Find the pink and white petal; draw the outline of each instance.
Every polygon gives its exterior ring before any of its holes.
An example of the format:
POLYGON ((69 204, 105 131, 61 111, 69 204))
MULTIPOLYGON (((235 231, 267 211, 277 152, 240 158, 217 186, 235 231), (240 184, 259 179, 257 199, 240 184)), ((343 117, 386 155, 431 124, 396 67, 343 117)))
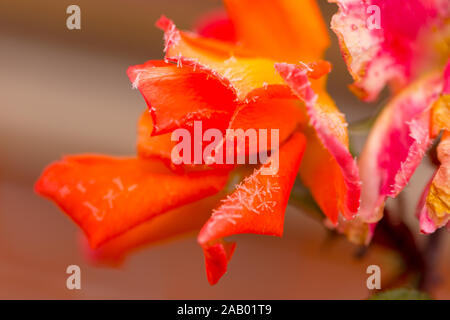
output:
POLYGON ((448 42, 450 38, 450 2, 446 0, 414 0, 402 1, 380 0, 328 0, 339 5, 338 13, 334 15, 331 25, 338 37, 343 55, 355 82, 352 86, 353 91, 362 99, 368 101, 374 100, 387 83, 397 88, 402 88, 412 81, 422 70, 442 67, 450 52, 448 42))
POLYGON ((420 79, 404 90, 387 105, 375 124, 367 141, 359 161, 359 166, 362 182, 362 193, 360 215, 364 221, 372 223, 381 220, 384 202, 387 197, 395 197, 407 184, 431 143, 430 134, 430 111, 433 104, 439 97, 443 87, 443 82, 440 72, 435 72, 420 79))

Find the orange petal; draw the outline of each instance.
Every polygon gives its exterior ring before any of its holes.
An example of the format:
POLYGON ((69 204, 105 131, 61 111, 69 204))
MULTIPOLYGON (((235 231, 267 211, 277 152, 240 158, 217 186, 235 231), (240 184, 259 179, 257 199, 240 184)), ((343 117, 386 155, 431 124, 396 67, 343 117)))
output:
POLYGON ((153 120, 149 111, 145 111, 141 116, 139 120, 138 126, 138 130, 137 149, 139 157, 146 159, 147 158, 157 158, 162 160, 170 166, 171 162, 171 153, 177 142, 171 141, 171 134, 169 133, 155 136, 151 136, 153 129, 153 120))
POLYGON ((94 263, 115 266, 120 264, 125 260, 126 256, 139 249, 165 241, 171 240, 196 230, 200 230, 203 224, 208 220, 211 211, 220 199, 220 195, 215 195, 180 207, 169 211, 148 221, 143 223, 119 236, 108 241, 96 249, 91 249, 84 238, 82 243, 85 255, 94 263))
MULTIPOLYGON (((251 100, 249 103, 240 105, 234 115, 229 125, 229 129, 241 129, 245 131, 249 129, 267 130, 267 142, 259 144, 259 137, 256 146, 258 150, 250 150, 247 142, 246 148, 242 150, 246 154, 263 152, 272 149, 271 130, 275 129, 279 130, 278 143, 281 144, 287 139, 298 126, 305 122, 305 118, 297 101, 288 99, 259 99, 257 100, 251 100)), ((155 158, 163 160, 171 169, 181 169, 180 167, 173 164, 171 158, 171 153, 177 142, 171 141, 171 134, 164 134, 155 136, 151 136, 153 121, 150 113, 146 111, 142 115, 139 121, 138 130, 138 153, 141 158, 155 158)), ((235 154, 241 154, 241 148, 235 149, 235 154)), ((223 150, 224 158, 223 163, 226 163, 225 157, 227 151, 223 150)), ((228 167, 225 165, 216 165, 215 163, 214 167, 228 167)), ((204 147, 209 143, 204 143, 204 147)))
POLYGON ((323 211, 334 225, 338 222, 339 211, 348 219, 352 219, 358 211, 360 198, 360 182, 357 164, 350 153, 348 147, 348 137, 345 118, 339 111, 330 97, 323 90, 317 95, 312 88, 308 78, 307 68, 288 64, 276 64, 277 69, 296 95, 305 103, 306 111, 311 127, 306 129, 308 142, 300 172, 303 182, 311 191, 313 196, 323 211))
POLYGON ((290 193, 299 168, 306 142, 305 137, 299 133, 295 133, 276 153, 272 155, 268 163, 262 166, 240 184, 233 193, 224 200, 222 205, 214 211, 211 217, 202 229, 198 237, 198 242, 209 255, 205 255, 208 278, 213 285, 227 269, 224 265, 223 250, 216 248, 210 250, 210 246, 215 245, 217 240, 232 235, 246 233, 281 236, 283 232, 284 216, 290 193), (279 157, 279 171, 275 174, 269 174, 265 172, 270 166, 275 157, 279 157), (217 263, 210 263, 209 260, 220 261, 222 266, 216 269, 209 269, 209 265, 217 265, 217 263), (213 256, 213 252, 219 252, 220 257, 213 256))
POLYGON ((89 240, 90 245, 94 248, 134 227, 159 215, 169 210, 200 199, 213 194, 222 189, 227 180, 228 174, 216 171, 198 172, 182 175, 176 175, 170 172, 160 163, 131 158, 115 158, 97 155, 81 155, 79 156, 68 156, 46 168, 35 186, 36 192, 54 201, 82 228, 89 240))
MULTIPOLYGON (((174 163, 172 155, 172 152, 178 143, 177 141, 172 141, 172 133, 169 133, 155 136, 151 136, 153 125, 153 121, 149 113, 150 112, 144 112, 139 120, 138 131, 138 153, 140 158, 147 159, 161 159, 167 167, 174 171, 179 173, 191 170, 201 170, 211 168, 230 170, 234 167, 234 164, 226 164, 225 157, 226 154, 224 150, 223 164, 218 164, 206 162, 203 156, 200 164, 195 164, 194 161, 195 141, 191 141, 191 157, 189 163, 174 163)), ((212 142, 209 141, 202 141, 202 155, 207 146, 212 142)), ((188 129, 191 138, 195 136, 193 130, 188 129)), ((222 131, 222 137, 226 134, 222 131)), ((220 145, 222 140, 218 140, 220 145)), ((215 139, 212 143, 216 143, 215 139)))
POLYGON ((253 90, 263 88, 265 93, 270 94, 273 85, 276 91, 278 86, 284 85, 283 81, 274 68, 274 61, 263 58, 255 58, 253 53, 246 51, 241 48, 227 43, 201 37, 192 33, 179 31, 169 19, 162 17, 156 24, 165 31, 165 43, 166 59, 173 62, 176 62, 178 66, 183 66, 187 65, 191 66, 197 70, 203 71, 217 77, 226 85, 233 90, 240 101, 244 101, 250 97, 253 90))
POLYGON ((212 75, 201 72, 195 72, 191 67, 179 68, 175 65, 161 61, 149 61, 144 64, 130 67, 127 72, 133 86, 139 89, 148 105, 152 115, 154 126, 152 135, 160 134, 169 132, 176 128, 192 126, 192 122, 196 120, 202 120, 205 127, 213 126, 217 128, 226 128, 236 106, 234 92, 225 86, 212 75))
POLYGON ((251 0, 224 0, 225 4, 236 29, 239 42, 245 47, 263 56, 279 61, 285 62, 296 63, 300 60, 305 61, 311 61, 321 58, 329 44, 329 39, 326 27, 317 4, 315 0, 260 0, 256 2, 251 0))

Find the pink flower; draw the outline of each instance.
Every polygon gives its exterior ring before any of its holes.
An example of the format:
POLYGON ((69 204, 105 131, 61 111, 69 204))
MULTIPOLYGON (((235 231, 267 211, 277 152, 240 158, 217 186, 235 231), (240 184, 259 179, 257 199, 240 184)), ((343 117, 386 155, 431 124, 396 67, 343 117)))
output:
MULTIPOLYGON (((434 140, 444 131, 438 150, 438 156, 441 164, 425 191, 419 207, 420 222, 422 232, 429 233, 446 224, 450 218, 450 145, 449 141, 450 119, 450 41, 450 2, 446 0, 415 0, 401 1, 379 0, 330 0, 339 4, 339 10, 332 20, 332 28, 338 36, 343 54, 349 70, 355 81, 351 88, 364 101, 374 101, 384 86, 388 85, 392 93, 392 98, 378 118, 370 134, 359 161, 362 189, 361 206, 357 220, 359 229, 365 223, 374 224, 382 218, 385 200, 389 197, 395 198, 404 188, 434 140), (377 19, 379 23, 372 23, 377 19)), ((346 228, 343 232, 347 232, 353 228, 346 228)))

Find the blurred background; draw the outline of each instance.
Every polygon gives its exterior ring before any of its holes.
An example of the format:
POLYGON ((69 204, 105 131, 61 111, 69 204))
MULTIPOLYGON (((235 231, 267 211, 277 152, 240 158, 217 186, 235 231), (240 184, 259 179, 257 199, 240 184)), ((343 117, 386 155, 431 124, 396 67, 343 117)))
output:
MULTIPOLYGON (((44 166, 66 154, 89 152, 127 155, 135 153, 136 122, 146 104, 137 91, 132 89, 125 72, 128 66, 162 57, 162 32, 153 26, 162 13, 174 20, 180 28, 189 29, 203 13, 222 6, 219 0, 56 0, 1 0, 0 6, 0 299, 99 299, 365 299, 369 294, 366 285, 366 267, 374 263, 381 266, 383 281, 396 273, 399 262, 397 255, 374 245, 362 259, 355 258, 357 248, 340 238, 332 239, 321 224, 294 208, 288 207, 284 238, 278 238, 249 235, 238 236, 239 245, 226 276, 214 287, 209 286, 204 269, 203 255, 194 235, 139 251, 130 257, 120 269, 109 269, 90 266, 83 258, 78 247, 78 228, 51 203, 34 194, 33 185, 44 166), (81 266, 82 290, 66 290, 66 267, 73 264, 81 266), (81 7, 81 30, 67 30, 66 25, 66 7, 75 3, 81 7)), ((327 55, 334 67, 329 83, 329 91, 350 122, 354 123, 375 113, 377 105, 362 104, 345 87, 351 80, 341 58, 334 34, 330 34, 333 44, 327 55)), ((421 190, 433 171, 425 162, 414 177, 405 194, 411 226, 418 231, 417 223, 412 214, 421 190)), ((450 271, 449 238, 447 234, 438 267, 443 277, 433 293, 436 298, 450 298, 450 271)), ((319 0, 327 23, 336 9, 335 5, 319 0)), ((358 151, 364 137, 356 136, 352 142, 358 151)))

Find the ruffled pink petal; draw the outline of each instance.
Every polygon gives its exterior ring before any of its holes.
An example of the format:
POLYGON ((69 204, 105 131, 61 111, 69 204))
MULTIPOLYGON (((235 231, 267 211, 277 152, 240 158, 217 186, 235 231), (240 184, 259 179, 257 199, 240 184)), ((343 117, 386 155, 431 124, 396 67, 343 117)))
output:
POLYGON ((430 111, 433 104, 439 97, 443 87, 443 81, 440 73, 436 72, 416 82, 403 91, 392 101, 385 108, 381 115, 377 120, 374 126, 363 151, 359 163, 361 178, 363 183, 362 190, 362 200, 360 214, 365 222, 377 222, 382 216, 384 202, 387 197, 395 197, 407 184, 431 143, 430 134, 430 111))
POLYGON ((424 69, 443 65, 449 54, 448 39, 450 35, 450 2, 446 0, 413 0, 403 1, 381 0, 329 0, 339 5, 339 12, 333 17, 331 25, 338 37, 342 51, 350 72, 355 80, 353 91, 361 98, 368 101, 374 100, 385 85, 389 83, 398 88, 406 85, 424 69))

